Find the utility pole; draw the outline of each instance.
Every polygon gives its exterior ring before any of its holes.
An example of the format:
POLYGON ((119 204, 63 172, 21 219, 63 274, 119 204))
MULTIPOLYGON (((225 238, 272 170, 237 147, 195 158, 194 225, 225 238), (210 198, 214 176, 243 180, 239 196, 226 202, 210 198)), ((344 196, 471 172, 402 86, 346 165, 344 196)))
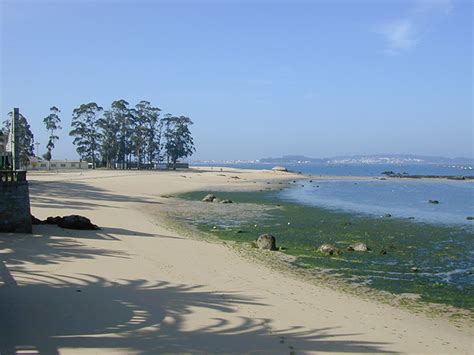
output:
POLYGON ((12 164, 13 171, 15 171, 19 169, 19 148, 17 144, 18 140, 18 130, 19 112, 19 108, 13 108, 12 123, 11 121, 12 131, 12 136, 11 134, 12 142, 11 146, 12 154, 12 160, 13 166, 12 164))

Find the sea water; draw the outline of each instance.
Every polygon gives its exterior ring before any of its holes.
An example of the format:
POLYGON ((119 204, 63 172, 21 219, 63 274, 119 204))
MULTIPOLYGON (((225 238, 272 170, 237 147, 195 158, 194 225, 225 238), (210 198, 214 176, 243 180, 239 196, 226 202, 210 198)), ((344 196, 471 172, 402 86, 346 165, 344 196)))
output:
POLYGON ((348 180, 332 180, 322 181, 316 180, 311 183, 307 180, 296 183, 294 188, 286 189, 279 194, 283 200, 351 212, 366 213, 375 216, 381 216, 390 215, 394 217, 411 218, 421 221, 437 224, 441 223, 474 225, 474 221, 466 220, 470 216, 474 216, 474 182, 441 180, 436 181, 400 180, 370 180, 366 181, 348 180), (440 203, 430 203, 435 200, 440 203))

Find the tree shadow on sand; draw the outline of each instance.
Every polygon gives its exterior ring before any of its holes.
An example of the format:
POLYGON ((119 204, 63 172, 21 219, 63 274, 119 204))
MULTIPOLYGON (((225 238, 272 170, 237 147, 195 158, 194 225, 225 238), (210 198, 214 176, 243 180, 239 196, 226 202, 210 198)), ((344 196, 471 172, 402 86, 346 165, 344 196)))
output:
POLYGON ((37 282, 21 286, 8 284, 0 287, 0 313, 2 317, 0 324, 0 352, 5 355, 20 350, 35 350, 41 353, 57 354, 60 348, 102 349, 141 353, 184 352, 288 352, 292 349, 299 351, 381 352, 383 343, 371 343, 363 341, 337 339, 349 336, 353 337, 358 334, 334 334, 334 329, 324 328, 304 331, 298 327, 276 330, 272 328, 272 320, 233 316, 238 306, 245 304, 264 306, 256 300, 234 293, 205 292, 200 285, 190 286, 163 282, 149 283, 144 280, 127 280, 113 282, 91 275, 83 275, 79 277, 49 276, 39 273, 32 273, 28 276, 37 282), (208 316, 206 325, 197 327, 185 323, 202 313, 208 316))
POLYGON ((1 234, 0 242, 0 351, 2 355, 15 353, 19 351, 35 351, 46 354, 58 354, 60 349, 87 349, 120 351, 137 353, 190 352, 238 353, 259 352, 269 353, 299 351, 380 352, 384 344, 359 340, 360 334, 343 334, 327 328, 309 330, 296 327, 285 329, 275 329, 272 320, 239 315, 239 305, 267 306, 257 299, 233 292, 212 292, 199 285, 172 284, 158 281, 153 283, 143 280, 109 280, 93 275, 86 274, 76 277, 33 271, 31 265, 60 264, 80 258, 91 259, 99 257, 128 258, 129 254, 88 247, 75 238, 57 238, 44 236, 14 235, 1 234), (197 324, 192 321, 197 319, 201 321, 197 324))
POLYGON ((58 208, 65 208, 81 210, 85 210, 92 209, 96 207, 113 207, 110 203, 119 202, 136 203, 159 204, 159 202, 153 201, 145 197, 122 195, 110 192, 104 189, 88 184, 87 181, 46 181, 42 182, 38 181, 29 181, 30 199, 31 207, 58 208))

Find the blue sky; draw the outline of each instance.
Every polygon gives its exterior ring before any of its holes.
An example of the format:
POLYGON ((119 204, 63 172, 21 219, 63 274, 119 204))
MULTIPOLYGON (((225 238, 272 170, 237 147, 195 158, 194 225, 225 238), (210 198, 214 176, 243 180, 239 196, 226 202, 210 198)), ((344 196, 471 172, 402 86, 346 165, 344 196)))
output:
POLYGON ((133 104, 142 99, 148 100, 166 112, 190 116, 196 124, 192 127, 197 149, 194 159, 246 159, 293 154, 321 157, 351 154, 402 153, 449 156, 473 156, 473 79, 472 56, 473 6, 471 0, 324 1, 47 1, 0 0, 1 41, 0 113, 3 120, 14 105, 29 119, 42 154, 48 137, 42 122, 51 105, 57 105, 62 111, 63 130, 53 156, 72 159, 77 157, 69 135, 72 110, 82 103, 94 101, 106 108, 114 100, 123 98, 133 104))

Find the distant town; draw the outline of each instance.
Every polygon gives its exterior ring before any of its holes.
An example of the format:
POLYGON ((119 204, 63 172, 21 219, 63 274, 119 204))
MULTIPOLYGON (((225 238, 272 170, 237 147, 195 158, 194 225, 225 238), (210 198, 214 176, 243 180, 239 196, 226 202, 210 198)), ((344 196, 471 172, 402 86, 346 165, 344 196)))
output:
POLYGON ((301 155, 288 155, 283 157, 271 158, 264 158, 253 160, 195 160, 190 163, 197 164, 322 164, 361 165, 365 164, 369 165, 382 164, 409 165, 416 164, 427 164, 446 165, 468 170, 472 170, 474 165, 474 159, 470 158, 456 158, 436 157, 412 155, 364 155, 344 156, 328 158, 312 158, 301 155))

